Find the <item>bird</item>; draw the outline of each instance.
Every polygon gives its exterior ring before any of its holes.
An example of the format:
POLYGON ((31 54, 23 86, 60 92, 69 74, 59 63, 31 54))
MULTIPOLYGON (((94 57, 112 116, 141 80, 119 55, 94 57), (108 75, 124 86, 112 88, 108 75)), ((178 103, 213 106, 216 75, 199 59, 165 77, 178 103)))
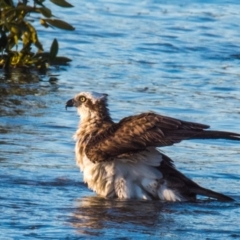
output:
POLYGON ((80 118, 79 126, 74 135, 76 163, 83 173, 83 179, 86 184, 101 197, 106 198, 149 200, 157 200, 174 202, 197 201, 200 195, 209 199, 223 201, 233 201, 234 199, 221 193, 202 187, 179 171, 176 167, 173 160, 165 154, 160 148, 166 146, 170 146, 184 140, 197 139, 217 139, 240 140, 240 134, 232 132, 208 130, 210 126, 199 123, 185 121, 151 112, 146 112, 131 116, 126 117, 115 123, 110 116, 108 105, 108 94, 93 92, 80 92, 71 99, 67 101, 65 107, 76 107, 80 118))

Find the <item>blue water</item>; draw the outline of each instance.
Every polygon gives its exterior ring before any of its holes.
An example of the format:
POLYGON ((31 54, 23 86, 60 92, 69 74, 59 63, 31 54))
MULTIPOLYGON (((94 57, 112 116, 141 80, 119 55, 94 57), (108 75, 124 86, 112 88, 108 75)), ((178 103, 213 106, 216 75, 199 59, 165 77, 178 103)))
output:
POLYGON ((73 135, 78 123, 78 117, 74 109, 65 112, 64 106, 66 101, 80 91, 91 90, 109 93, 109 105, 113 117, 116 121, 125 116, 151 110, 170 116, 211 125, 215 129, 239 132, 240 106, 239 82, 240 46, 239 16, 240 3, 236 1, 199 1, 131 1, 82 1, 72 0, 76 8, 70 9, 52 8, 54 14, 75 26, 76 32, 67 32, 51 28, 41 30, 40 39, 47 50, 53 40, 48 36, 57 38, 60 46, 59 54, 72 58, 71 66, 52 71, 45 75, 15 71, 9 74, 1 72, 0 79, 0 146, 1 150, 0 163, 0 239, 79 239, 83 238, 126 239, 146 238, 157 239, 240 239, 239 221, 240 217, 240 143, 222 140, 190 141, 164 148, 165 153, 175 160, 177 168, 195 181, 204 186, 236 198, 236 202, 224 203, 213 201, 200 201, 196 203, 163 203, 159 202, 106 200, 98 197, 83 184, 82 176, 75 164, 73 135), (57 81, 49 81, 52 74, 56 77, 57 81))

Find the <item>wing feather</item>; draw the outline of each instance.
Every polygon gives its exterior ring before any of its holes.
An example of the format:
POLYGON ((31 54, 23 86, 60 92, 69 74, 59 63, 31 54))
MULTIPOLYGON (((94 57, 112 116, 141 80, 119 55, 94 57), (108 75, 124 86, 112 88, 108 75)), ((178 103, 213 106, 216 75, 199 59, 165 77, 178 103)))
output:
POLYGON ((223 138, 236 140, 240 140, 240 134, 217 131, 206 131, 205 129, 209 128, 208 125, 184 121, 161 115, 152 112, 150 113, 144 113, 137 115, 124 118, 118 123, 114 123, 106 128, 106 129, 90 139, 85 150, 88 157, 92 162, 108 161, 121 155, 132 154, 141 151, 146 150, 147 147, 159 147, 172 145, 181 142, 182 140, 198 138, 200 139, 213 138, 223 138))

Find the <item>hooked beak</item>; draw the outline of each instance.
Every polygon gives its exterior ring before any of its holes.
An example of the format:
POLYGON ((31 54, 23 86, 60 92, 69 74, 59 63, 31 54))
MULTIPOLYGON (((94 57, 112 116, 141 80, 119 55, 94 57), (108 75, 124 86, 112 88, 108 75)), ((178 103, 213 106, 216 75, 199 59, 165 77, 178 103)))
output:
POLYGON ((74 105, 74 99, 71 99, 67 101, 65 105, 66 111, 67 109, 67 107, 73 107, 74 105))

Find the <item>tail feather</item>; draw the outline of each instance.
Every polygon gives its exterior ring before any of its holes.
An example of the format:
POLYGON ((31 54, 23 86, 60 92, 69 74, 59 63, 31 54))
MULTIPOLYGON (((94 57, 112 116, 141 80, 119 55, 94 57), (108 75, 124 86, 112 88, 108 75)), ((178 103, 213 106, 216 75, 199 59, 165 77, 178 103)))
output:
POLYGON ((198 187, 191 188, 190 190, 194 193, 200 195, 209 197, 214 198, 220 201, 234 201, 234 199, 230 197, 225 195, 208 189, 198 186, 198 187))
POLYGON ((197 195, 207 196, 208 197, 216 199, 220 201, 235 201, 232 198, 220 193, 202 187, 187 177, 175 168, 170 158, 163 154, 162 153, 162 158, 163 160, 158 168, 163 174, 164 178, 167 180, 169 188, 176 189, 177 189, 180 194, 186 199, 190 201, 196 199, 197 195))

